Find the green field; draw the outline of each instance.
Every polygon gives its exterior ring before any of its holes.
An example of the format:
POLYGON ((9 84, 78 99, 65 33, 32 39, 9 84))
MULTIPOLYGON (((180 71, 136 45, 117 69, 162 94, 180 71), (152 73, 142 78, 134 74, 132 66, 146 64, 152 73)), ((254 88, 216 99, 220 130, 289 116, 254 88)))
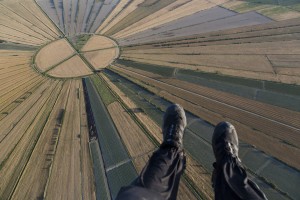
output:
MULTIPOLYGON (((240 156, 250 173, 254 174, 254 175, 268 196, 272 196, 274 199, 288 199, 288 197, 293 197, 297 196, 297 190, 288 186, 285 182, 284 176, 292 176, 296 173, 297 174, 296 170, 273 158, 258 150, 253 146, 240 141, 240 156), (279 178, 273 171, 274 171, 283 175, 279 178), (278 194, 282 192, 287 194, 278 194), (260 168, 265 165, 267 167, 260 168), (274 194, 277 194, 276 198, 274 194)), ((211 145, 211 138, 213 130, 213 126, 205 122, 192 114, 187 112, 188 125, 192 122, 186 129, 184 139, 184 145, 187 152, 197 161, 202 165, 211 173, 213 169, 212 164, 214 161, 211 145)), ((150 92, 121 76, 107 70, 106 69, 105 74, 107 76, 129 97, 149 116, 159 125, 162 126, 163 115, 165 108, 171 103, 163 99, 150 92)), ((288 179, 298 185, 299 180, 295 177, 290 179, 288 179)))
POLYGON ((141 70, 153 73, 165 77, 173 77, 185 81, 203 86, 230 93, 243 97, 282 107, 293 110, 300 111, 300 86, 267 81, 258 80, 235 77, 222 75, 214 73, 209 73, 198 71, 179 69, 177 69, 175 74, 175 68, 164 66, 158 65, 154 65, 142 63, 126 60, 119 59, 115 63, 126 67, 130 67, 141 70))

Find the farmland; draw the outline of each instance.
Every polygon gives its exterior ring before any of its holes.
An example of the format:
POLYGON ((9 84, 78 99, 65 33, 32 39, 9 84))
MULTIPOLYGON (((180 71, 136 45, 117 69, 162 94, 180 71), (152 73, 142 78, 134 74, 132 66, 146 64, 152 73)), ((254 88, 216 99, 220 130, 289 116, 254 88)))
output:
POLYGON ((74 52, 74 51, 67 41, 65 40, 60 40, 53 42, 40 50, 36 56, 36 61, 35 61, 37 66, 41 71, 45 71, 54 65, 67 58, 71 56, 74 52), (49 55, 49 52, 53 52, 53 55, 49 55))
POLYGON ((299 12, 299 7, 300 3, 296 1, 290 0, 289 0, 281 2, 277 1, 243 1, 245 2, 237 1, 231 1, 223 4, 224 7, 234 10, 241 13, 249 11, 254 10, 273 19, 278 20, 283 20, 291 18, 300 17, 299 12))
POLYGON ((115 199, 120 189, 136 179, 150 157, 159 147, 162 141, 162 127, 164 111, 173 103, 180 103, 185 109, 188 123, 184 135, 183 144, 187 160, 186 170, 181 178, 177 199, 215 199, 211 185, 214 157, 211 145, 212 132, 219 121, 230 121, 237 129, 240 141, 239 155, 249 175, 267 195, 268 199, 283 200, 300 198, 298 187, 300 178, 300 121, 300 3, 292 0, 283 1, 185 0, 1 0, 0 6, 0 199, 115 199))
POLYGON ((299 40, 290 36, 299 32, 299 21, 291 20, 284 23, 272 22, 268 27, 256 26, 252 26, 251 28, 235 29, 237 31, 217 31, 209 34, 216 36, 210 37, 205 34, 195 35, 193 39, 180 39, 159 43, 159 45, 151 44, 144 46, 131 47, 122 49, 123 55, 119 58, 123 59, 146 63, 173 67, 181 69, 201 70, 207 72, 214 72, 234 76, 234 74, 247 78, 266 80, 291 84, 295 84, 299 83, 298 76, 298 69, 299 60, 292 55, 299 55, 299 40), (268 34, 269 29, 272 29, 272 35, 268 34), (253 64, 260 67, 255 68, 253 64), (263 35, 260 33, 265 30, 263 35), (273 36, 277 34, 277 38, 273 36))
MULTIPOLYGON (((184 139, 188 145, 186 148, 194 157, 196 159, 201 162, 208 171, 212 170, 211 165, 211 161, 213 160, 210 148, 206 143, 211 141, 211 134, 206 134, 212 129, 212 125, 206 124, 202 120, 198 118, 194 119, 188 115, 188 131, 184 139), (201 144, 201 142, 196 140, 199 136, 203 140, 201 147, 196 146, 201 144), (199 155, 195 149, 199 149, 198 152, 203 152, 199 155), (199 130, 203 130, 203 133, 199 133, 199 130), (209 154, 212 157, 208 157, 209 154), (191 145, 194 144, 195 146, 191 145)), ((157 123, 161 123, 163 117, 158 114, 162 111, 158 110, 156 114, 149 106, 152 104, 154 107, 163 109, 167 107, 162 100, 157 100, 155 101, 150 99, 157 99, 153 95, 139 90, 143 90, 141 88, 139 89, 131 83, 125 84, 127 82, 119 77, 116 77, 118 85, 126 92, 127 96, 129 96, 134 100, 139 103, 138 105, 144 109, 146 114, 152 117, 157 123), (128 90, 129 85, 133 85, 129 87, 134 87, 130 94, 128 90), (147 104, 141 100, 140 100, 142 97, 147 101, 152 100, 147 104), (134 99, 133 95, 139 96, 134 99)), ((209 118, 217 121, 217 115, 204 109, 201 112, 199 107, 181 99, 176 96, 169 94, 163 90, 159 90, 160 95, 164 94, 163 98, 170 100, 170 98, 176 99, 176 102, 178 102, 185 106, 185 108, 199 116, 202 114, 201 118, 207 121, 210 119, 205 117, 204 119, 205 113, 210 113, 209 118)), ((241 151, 245 153, 250 154, 255 153, 257 159, 260 159, 257 150, 253 149, 244 143, 241 147, 241 151)), ((247 130, 243 127, 238 127, 238 131, 240 128, 242 131, 247 130)), ((265 155, 261 154, 261 159, 265 158, 265 155)), ((249 158, 245 157, 241 158, 246 161, 249 158)), ((254 166, 252 164, 248 166, 250 169, 254 166)), ((288 168, 285 173, 290 173, 288 168)), ((241 140, 245 140, 241 136, 241 140)), ((146 80, 144 76, 143 81, 146 80)), ((256 163, 251 161, 250 161, 250 163, 256 163)), ((260 175, 265 176, 263 173, 260 175)), ((274 164, 277 165, 280 163, 274 164)))
POLYGON ((119 50, 115 42, 107 37, 101 36, 96 36, 83 35, 78 38, 72 38, 56 40, 44 46, 35 54, 34 59, 34 68, 41 73, 43 73, 51 77, 64 78, 82 77, 88 75, 92 74, 94 70, 104 68, 114 61, 113 60, 119 56, 119 50), (52 54, 48 55, 50 51, 52 54))

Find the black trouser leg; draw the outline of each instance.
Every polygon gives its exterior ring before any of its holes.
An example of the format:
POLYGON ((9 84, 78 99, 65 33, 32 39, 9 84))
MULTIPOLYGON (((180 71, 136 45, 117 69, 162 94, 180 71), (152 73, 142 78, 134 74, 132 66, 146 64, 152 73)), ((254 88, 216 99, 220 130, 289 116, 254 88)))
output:
POLYGON ((182 175, 185 168, 186 163, 186 159, 182 149, 180 149, 173 147, 160 147, 157 151, 153 153, 148 162, 142 171, 136 182, 137 185, 153 190, 161 194, 162 197, 166 199, 176 199, 177 194, 181 175, 182 175))

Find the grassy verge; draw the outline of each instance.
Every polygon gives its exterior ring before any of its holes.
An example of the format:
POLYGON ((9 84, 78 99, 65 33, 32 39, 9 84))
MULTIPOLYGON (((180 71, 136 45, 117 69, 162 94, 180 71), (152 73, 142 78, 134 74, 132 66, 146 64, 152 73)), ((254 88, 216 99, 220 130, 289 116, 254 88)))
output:
POLYGON ((86 43, 92 35, 88 34, 82 34, 84 35, 80 35, 69 38, 72 43, 73 43, 76 50, 79 51, 80 51, 80 50, 86 43))
MULTIPOLYGON (((160 102, 159 104, 151 102, 156 100, 151 98, 156 95, 153 93, 148 92, 146 88, 143 87, 136 83, 132 82, 132 79, 127 79, 128 82, 125 84, 124 82, 116 84, 117 87, 128 96, 130 97, 135 104, 139 107, 154 121, 160 126, 162 121, 162 117, 165 109, 163 108, 166 106, 161 100, 157 100, 160 102), (119 86, 124 85, 128 85, 126 84, 134 85, 138 85, 139 88, 131 88, 127 90, 126 86, 122 87, 119 86), (134 90, 134 92, 133 92, 129 90, 134 90), (140 91, 145 91, 145 94, 144 92, 140 91)), ((205 196, 203 192, 198 190, 195 182, 185 174, 183 179, 182 179, 191 192, 199 199, 203 199, 204 195, 205 196)), ((121 77, 114 77, 116 76, 120 76, 118 75, 107 70, 106 69, 105 74, 110 79, 114 82, 121 77)), ((152 142, 157 146, 159 146, 160 142, 155 139, 151 133, 146 130, 146 128, 144 128, 146 135, 151 138, 152 142)), ((140 126, 144 126, 142 122, 137 119, 135 120, 140 126)), ((133 112, 128 111, 132 116, 133 118, 137 118, 133 112)), ((168 106, 171 103, 169 102, 168 106)), ((126 109, 126 105, 125 105, 125 109, 126 109)))
POLYGON ((106 176, 103 162, 101 154, 98 143, 96 140, 94 140, 89 143, 90 152, 92 159, 93 166, 93 170, 95 175, 96 193, 96 198, 100 200, 111 199, 106 176))
MULTIPOLYGON (((242 97, 285 108, 292 110, 300 111, 299 103, 300 93, 300 86, 296 85, 286 84, 268 81, 259 80, 228 76, 219 74, 190 70, 182 69, 178 69, 175 75, 175 68, 172 68, 163 66, 146 64, 132 61, 124 60, 118 60, 116 65, 120 64, 119 65, 126 68, 126 66, 160 75, 170 79, 173 75, 173 78, 191 83, 237 95, 242 97)), ((144 84, 146 89, 152 88, 144 84)))
POLYGON ((91 79, 95 87, 96 87, 97 91, 100 95, 105 105, 107 106, 115 101, 117 101, 116 100, 115 96, 112 95, 110 91, 107 87, 102 79, 97 75, 93 75, 92 77, 91 75, 91 79))

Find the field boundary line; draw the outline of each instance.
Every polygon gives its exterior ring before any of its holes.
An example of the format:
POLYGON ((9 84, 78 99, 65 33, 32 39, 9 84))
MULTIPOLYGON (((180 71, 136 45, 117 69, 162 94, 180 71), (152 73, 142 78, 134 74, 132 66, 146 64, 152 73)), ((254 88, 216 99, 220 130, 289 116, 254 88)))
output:
MULTIPOLYGON (((31 37, 36 39, 37 40, 41 40, 39 41, 44 42, 44 40, 40 38, 38 38, 38 37, 25 32, 23 32, 13 27, 11 27, 1 23, 0 25, 13 30, 22 34, 25 35, 29 36, 28 40, 29 39, 31 39, 31 37)), ((26 37, 26 39, 20 37, 21 36, 15 36, 10 34, 6 34, 8 35, 16 37, 19 37, 19 38, 24 40, 27 41, 28 41, 26 37)), ((34 42, 38 42, 36 41, 31 41, 34 42)), ((21 24, 21 25, 25 26, 22 24, 21 24)))
MULTIPOLYGON (((40 28, 36 26, 32 23, 26 18, 25 18, 20 15, 4 4, 0 2, 0 6, 1 5, 5 8, 9 10, 11 12, 18 16, 26 21, 30 24, 34 26, 35 27, 36 27, 40 30, 41 30, 40 28)), ((17 21, 18 23, 28 28, 32 31, 38 34, 39 35, 43 36, 44 38, 49 40, 49 38, 48 38, 42 34, 37 32, 34 30, 33 30, 29 27, 25 25, 20 22, 17 21)), ((9 18, 11 18, 10 16, 9 18)))
POLYGON ((105 50, 116 49, 119 47, 115 46, 113 47, 109 47, 101 49, 96 49, 83 51, 79 51, 81 55, 82 54, 90 52, 100 51, 105 50))
POLYGON ((271 119, 266 117, 259 114, 254 113, 232 105, 228 104, 222 102, 200 94, 195 93, 191 91, 182 89, 182 88, 177 87, 167 83, 157 80, 154 79, 143 75, 133 71, 129 69, 124 69, 126 68, 121 67, 123 70, 130 71, 130 72, 138 75, 152 80, 153 81, 169 86, 182 91, 198 96, 199 96, 205 99, 210 100, 219 104, 221 104, 234 109, 245 112, 246 113, 254 115, 261 118, 265 119, 274 123, 281 124, 279 125, 285 126, 294 130, 299 131, 300 131, 300 129, 293 126, 288 125, 283 123, 276 120, 271 119))
POLYGON ((96 14, 95 15, 94 19, 93 20, 91 18, 90 16, 91 16, 93 9, 94 6, 96 1, 94 1, 92 7, 92 8, 89 14, 88 19, 86 24, 85 29, 86 32, 90 32, 90 31, 94 24, 96 20, 96 19, 101 11, 102 8, 104 4, 104 0, 96 14), (91 23, 91 19, 93 21, 91 23))
MULTIPOLYGON (((118 96, 116 97, 121 105, 128 113, 133 119, 136 123, 143 131, 145 134, 150 140, 154 145, 156 148, 153 150, 152 151, 154 151, 160 146, 160 144, 151 133, 144 125, 144 123, 140 121, 136 115, 131 111, 130 112, 126 104, 121 98, 118 94, 114 94, 118 96)), ((184 179, 183 180, 186 186, 190 189, 191 193, 200 198, 201 196, 202 198, 202 193, 195 188, 197 188, 194 183, 190 178, 188 178, 187 176, 184 172, 184 175, 186 175, 186 177, 184 176, 183 175, 184 179), (188 179, 186 179, 187 177, 188 179)), ((136 159, 136 157, 143 156, 143 154, 135 157, 132 157, 132 160, 136 159)), ((130 80, 128 79, 126 79, 135 84, 137 84, 130 80)), ((152 152, 151 151, 149 152, 145 153, 145 155, 148 153, 152 152)), ((108 69, 111 71, 113 70, 108 69)), ((105 83, 107 84, 106 80, 105 83)), ((143 88, 146 90, 148 89, 143 88)), ((115 73, 114 70, 113 72, 115 73)), ((107 76, 106 77, 109 79, 107 76)), ((156 123, 155 121, 154 123, 156 123)))
MULTIPOLYGON (((87 122, 88 126, 91 126, 90 122, 91 123, 93 123, 94 128, 93 128, 96 133, 96 137, 95 138, 91 138, 89 134, 89 148, 91 159, 93 171, 94 174, 95 169, 93 153, 92 154, 91 145, 92 143, 96 143, 100 155, 99 159, 100 163, 102 166, 101 171, 104 177, 104 181, 106 193, 111 199, 111 194, 108 181, 108 177, 106 172, 105 170, 105 166, 104 159, 102 154, 100 145, 99 140, 98 132, 95 123, 94 114, 90 101, 89 93, 88 91, 86 82, 89 81, 92 86, 92 82, 91 79, 87 79, 87 78, 82 80, 82 84, 84 93, 84 100, 86 105, 85 107, 87 115, 88 116, 89 111, 91 116, 92 121, 91 122, 87 116, 87 122)), ((95 176, 94 177, 95 193, 97 197, 97 187, 96 183, 95 176)), ((90 128, 88 131, 90 135, 90 128)), ((97 93, 97 91, 94 92, 97 93)))
POLYGON ((50 101, 52 93, 55 92, 56 87, 61 87, 56 98, 51 110, 47 116, 43 124, 43 126, 41 130, 37 133, 37 137, 35 141, 29 154, 29 156, 19 175, 17 180, 11 193, 9 197, 9 199, 11 199, 17 187, 19 182, 22 177, 24 172, 31 157, 34 151, 35 147, 39 140, 41 135, 43 132, 48 121, 49 117, 53 111, 53 108, 57 102, 60 92, 62 91, 63 85, 61 86, 59 86, 59 81, 55 87, 54 87, 52 92, 50 94, 44 105, 43 105, 41 109, 45 106, 47 106, 47 103, 50 101))
MULTIPOLYGON (((157 59, 159 60, 151 59, 146 59, 133 56, 126 56, 126 55, 121 58, 123 60, 129 60, 135 62, 139 62, 144 61, 145 64, 155 65, 157 65, 148 61, 151 61, 164 62, 164 64, 165 66, 170 67, 174 67, 175 69, 175 66, 171 64, 180 65, 184 65, 188 68, 183 68, 182 66, 177 68, 183 69, 187 69, 191 70, 192 69, 188 67, 207 67, 216 68, 220 70, 233 70, 243 72, 249 72, 253 73, 253 72, 267 75, 272 74, 273 76, 273 74, 269 72, 259 71, 248 70, 235 68, 231 68, 228 66, 223 67, 219 66, 209 65, 204 65, 194 64, 183 62, 174 62, 169 60, 165 60, 157 59), (170 64, 172 65, 169 65, 170 64)), ((292 76, 298 77, 300 76, 294 75, 289 75, 292 76)), ((283 83, 278 81, 277 81, 279 83, 283 83)), ((163 64, 159 64, 159 65, 163 65, 163 64)), ((209 73, 208 71, 207 73, 209 73)))
POLYGON ((98 70, 94 68, 86 58, 77 51, 74 45, 69 39, 70 38, 65 37, 66 40, 71 46, 75 51, 75 52, 82 60, 87 66, 88 67, 90 68, 93 73, 94 73, 98 70))
MULTIPOLYGON (((18 97, 14 100, 17 100, 21 98, 23 96, 29 92, 27 91, 34 89, 28 97, 26 97, 26 99, 31 95, 40 87, 42 83, 40 82, 44 82, 47 80, 42 80, 36 79, 38 80, 34 80, 36 81, 34 82, 26 87, 26 88, 28 87, 29 88, 26 92, 21 94, 22 95, 16 96, 18 97)), ((6 104, 4 108, 3 106, 0 110, 1 113, 11 105, 14 103, 12 102, 13 103, 6 104)), ((19 105, 14 108, 14 109, 9 112, 11 112, 19 106, 22 104, 20 103, 19 105)), ((3 101, 2 103, 4 104, 3 101)), ((2 120, 1 118, 0 121, 2 120)), ((22 102, 23 104, 23 101, 22 102)))
MULTIPOLYGON (((149 139, 154 145, 154 146, 158 147, 160 145, 158 141, 152 135, 150 132, 138 118, 129 108, 127 105, 117 93, 116 95, 116 91, 115 93, 104 79, 104 81, 105 83, 111 92, 115 97, 120 104, 127 112, 136 123, 142 130, 149 139)), ((104 76, 109 79, 108 77, 103 74, 100 76, 104 76)))
POLYGON ((61 61, 53 65, 48 68, 43 72, 40 73, 45 73, 45 74, 50 71, 54 69, 60 65, 61 64, 69 60, 73 57, 77 55, 78 54, 74 53, 73 54, 67 57, 61 61))
MULTIPOLYGON (((56 25, 55 22, 52 21, 52 20, 41 7, 36 1, 38 0, 33 0, 37 6, 38 6, 40 10, 51 22, 54 26, 55 27, 56 27, 59 32, 60 32, 61 36, 65 36, 64 32, 59 28, 60 27, 56 25)), ((57 11, 55 8, 56 14, 58 17, 57 11)))
MULTIPOLYGON (((191 38, 185 38, 179 39, 174 38, 174 40, 167 41, 161 40, 157 40, 150 42, 142 43, 138 43, 126 44, 121 47, 128 48, 143 46, 150 46, 157 45, 155 46, 156 48, 158 44, 161 47, 174 46, 178 45, 191 44, 197 44, 213 42, 227 41, 231 41, 245 39, 249 39, 265 37, 274 36, 281 36, 295 34, 300 32, 291 32, 289 33, 283 33, 271 34, 260 36, 246 36, 242 37, 224 38, 214 39, 214 37, 219 37, 219 35, 216 35, 206 36, 207 40, 199 41, 199 39, 202 39, 201 34, 191 38)), ((300 26, 298 25, 290 25, 292 26, 280 27, 272 28, 268 29, 258 30, 251 31, 239 32, 228 34, 222 34, 222 36, 227 35, 233 35, 244 34, 249 32, 250 33, 268 30, 295 27, 300 26)), ((262 42, 252 42, 255 43, 264 43, 262 42)), ((206 44, 206 46, 211 46, 213 45, 206 44)))
MULTIPOLYGON (((79 87, 77 91, 78 92, 77 96, 79 100, 79 107, 80 125, 80 136, 79 140, 80 146, 79 152, 80 158, 80 176, 81 180, 80 184, 81 192, 81 198, 84 200, 84 186, 83 179, 84 181, 83 174, 83 164, 82 159, 84 152, 83 154, 82 141, 82 125, 83 127, 82 120, 83 122, 82 117, 83 116, 82 109, 82 103, 85 103, 84 100, 81 95, 83 93, 82 86, 82 80, 79 85, 79 87), (82 90, 82 93, 81 92, 82 90)), ((89 126, 87 124, 87 130, 89 126)), ((89 134, 89 129, 87 133, 89 134)), ((92 155, 90 154, 89 154, 90 156, 92 155)), ((87 118, 86 119, 87 121, 87 118)), ((93 178, 94 180, 94 177, 93 178)))
MULTIPOLYGON (((32 11, 27 8, 21 3, 18 4, 21 4, 27 11, 28 9, 28 13, 29 12, 39 21, 53 33, 57 36, 58 36, 60 35, 56 35, 58 34, 56 33, 51 29, 53 28, 51 28, 47 25, 45 23, 32 13, 32 11)), ((40 9, 38 6, 37 8, 40 10, 40 9)), ((44 15, 44 14, 42 11, 41 13, 44 15)), ((53 37, 53 36, 49 34, 51 36, 54 38, 56 37, 53 37)), ((45 32, 44 30, 43 32, 45 32)))
MULTIPOLYGON (((12 129, 11 127, 10 129, 2 139, 0 139, 0 143, 2 143, 5 139, 11 132, 15 127, 24 117, 29 111, 36 103, 37 102, 42 98, 42 94, 41 94, 38 98, 38 99, 34 101, 34 102, 29 105, 31 105, 30 109, 29 107, 25 113, 24 111, 24 113, 19 119, 16 123, 15 121, 10 125, 13 125, 12 129)), ((42 89, 42 93, 44 93, 47 89, 42 89)), ((47 84, 46 82, 45 84, 47 84)))
MULTIPOLYGON (((273 182, 256 173, 257 172, 250 170, 248 167, 247 170, 256 176, 266 184, 268 185, 275 190, 280 193, 288 197, 289 197, 288 194, 287 194, 280 189, 275 187, 274 189, 273 184, 274 186, 273 182)), ((143 84, 142 81, 139 80, 129 75, 124 75, 124 72, 121 72, 120 71, 116 72, 116 73, 125 78, 128 79, 128 77, 130 77, 129 80, 135 79, 143 84), (121 74, 123 75, 120 75, 121 74)), ((278 159, 272 156, 271 155, 272 159, 274 159, 280 161, 282 163, 284 162, 278 159)), ((296 169, 293 167, 291 167, 291 166, 284 163, 286 165, 292 168, 292 169, 296 169)), ((189 131, 194 135, 194 132, 190 130, 189 131)), ((202 141, 205 141, 203 142, 208 143, 207 141, 203 139, 202 141)), ((136 83, 136 84, 142 86, 140 87, 144 87, 139 84, 140 83, 136 83)), ((194 103, 190 102, 188 102, 192 104, 194 103)), ((183 98, 179 97, 177 98, 181 98, 181 99, 183 98)), ((168 99, 165 100, 169 101, 168 99)), ((186 153, 189 154, 189 152, 186 153)), ((191 157, 193 158, 192 155, 191 157)), ((156 95, 158 95, 157 93, 156 95)), ((163 98, 162 96, 161 98, 163 98)))
MULTIPOLYGON (((101 100, 103 105, 104 105, 104 109, 106 112, 116 131, 116 135, 117 134, 120 141, 123 145, 124 149, 126 150, 127 156, 129 159, 132 158, 129 152, 127 147, 122 139, 122 138, 112 117, 108 109, 107 108, 108 105, 105 104, 100 94, 94 84, 94 82, 91 78, 92 84, 92 85, 98 96, 101 100)), ((115 97, 115 101, 113 102, 117 102, 121 103, 118 100, 111 91, 111 90, 104 79, 100 75, 96 73, 96 77, 98 77, 106 88, 107 88, 109 93, 113 96, 115 97)), ((133 163, 131 164, 134 166, 136 173, 137 171, 133 163)), ((100 142, 99 145, 100 147, 100 142)), ((112 101, 111 103, 113 103, 112 101)))
MULTIPOLYGON (((61 128, 64 122, 64 116, 63 119, 61 122, 61 127, 59 129, 57 139, 55 143, 54 154, 54 156, 52 160, 51 164, 49 168, 49 172, 43 194, 43 198, 46 199, 47 193, 47 191, 49 183, 52 173, 52 168, 54 161, 56 157, 56 152, 60 137, 61 129, 63 128, 61 128)), ((65 109, 69 101, 70 93, 71 86, 72 82, 69 82, 68 90, 67 95, 68 96, 64 106, 65 109)), ((63 83, 66 84, 66 83, 67 82, 63 83)))

